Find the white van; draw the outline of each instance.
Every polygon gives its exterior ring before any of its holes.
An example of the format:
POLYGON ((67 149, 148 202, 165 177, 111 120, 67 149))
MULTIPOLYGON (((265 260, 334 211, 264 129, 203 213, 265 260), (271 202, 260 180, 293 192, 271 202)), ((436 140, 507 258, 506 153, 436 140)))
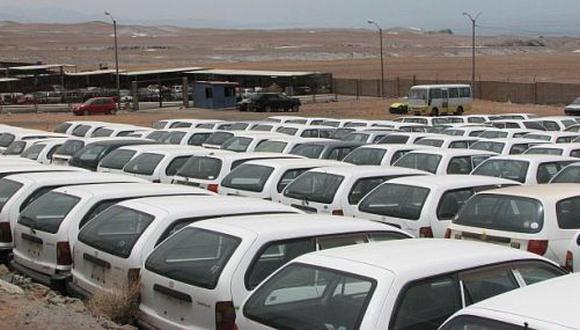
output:
POLYGON ((12 231, 22 210, 36 199, 53 189, 65 186, 72 185, 99 183, 144 182, 144 180, 124 175, 116 175, 90 172, 86 171, 76 171, 72 172, 53 172, 31 173, 11 175, 0 179, 0 229, 2 232, 2 240, 0 240, 0 250, 11 250, 13 246, 13 235, 12 231))
POLYGON ((286 213, 301 213, 297 210, 280 204, 255 199, 249 204, 247 199, 232 197, 174 196, 172 197, 158 197, 138 199, 122 202, 111 207, 101 213, 85 225, 79 233, 78 240, 74 242, 72 281, 67 283, 72 293, 82 296, 89 296, 97 290, 108 292, 124 287, 132 281, 138 280, 141 268, 146 257, 152 250, 167 238, 187 225, 198 221, 229 216, 286 213))
POLYGON ((204 154, 208 151, 199 147, 195 147, 176 145, 169 145, 161 146, 153 145, 148 148, 142 149, 141 153, 132 158, 123 168, 124 174, 138 177, 154 183, 171 183, 174 176, 183 165, 188 161, 191 156, 198 154, 204 154))
POLYGON ((274 201, 292 206, 308 213, 316 213, 338 215, 352 215, 356 209, 358 202, 372 190, 383 182, 400 177, 418 175, 429 175, 425 172, 411 169, 374 166, 344 166, 342 167, 323 167, 306 171, 289 184, 283 191, 282 196, 276 196, 274 201))
POLYGON ((352 166, 349 164, 330 160, 308 159, 270 159, 268 160, 259 160, 247 162, 239 166, 231 172, 221 181, 219 189, 219 194, 224 195, 228 195, 259 198, 269 200, 278 200, 285 187, 301 174, 313 168, 339 166, 352 166))
POLYGON ((146 328, 170 329, 185 328, 208 329, 223 329, 225 325, 233 323, 239 306, 255 287, 276 270, 292 259, 309 252, 353 244, 410 238, 398 229, 367 221, 356 220, 340 217, 313 215, 257 215, 207 220, 190 225, 157 247, 146 260, 141 279, 142 283, 139 322, 146 328), (205 305, 191 304, 192 300, 203 301, 205 305))
POLYGON ((580 273, 556 278, 524 288, 508 292, 467 307, 454 314, 439 330, 485 329, 504 330, 531 329, 538 330, 580 330, 580 320, 577 309, 580 304, 580 296, 576 294, 580 288, 580 273))
POLYGON ((206 190, 174 185, 139 183, 110 183, 73 186, 67 186, 50 191, 37 199, 23 210, 14 228, 14 246, 13 250, 14 258, 12 265, 21 273, 26 275, 43 284, 58 288, 63 288, 64 280, 70 276, 72 257, 71 252, 73 247, 71 244, 76 238, 80 229, 94 217, 111 206, 120 202, 133 199, 158 196, 207 196, 213 194, 206 190))
POLYGON ((580 191, 577 184, 551 184, 547 185, 533 185, 505 188, 479 193, 468 201, 449 226, 447 237, 459 240, 474 240, 488 242, 518 249, 526 250, 548 258, 563 266, 570 241, 580 229, 580 191))
POLYGON ((341 247, 303 255, 291 261, 272 275, 253 291, 240 309, 236 322, 239 329, 359 329, 364 330, 387 329, 410 329, 435 330, 451 315, 465 306, 529 284, 564 275, 564 271, 546 259, 529 253, 486 244, 433 239, 410 239, 341 247))
POLYGON ((442 114, 454 114, 461 115, 465 112, 470 110, 473 102, 471 85, 461 84, 448 84, 446 85, 419 85, 411 87, 408 98, 409 112, 421 115, 425 115, 438 116, 442 114))
POLYGON ((381 222, 401 228, 415 237, 428 237, 443 238, 449 224, 467 200, 477 192, 518 184, 509 180, 489 177, 462 175, 433 175, 435 176, 407 177, 391 180, 379 186, 362 199, 353 215, 354 217, 368 219, 381 222))

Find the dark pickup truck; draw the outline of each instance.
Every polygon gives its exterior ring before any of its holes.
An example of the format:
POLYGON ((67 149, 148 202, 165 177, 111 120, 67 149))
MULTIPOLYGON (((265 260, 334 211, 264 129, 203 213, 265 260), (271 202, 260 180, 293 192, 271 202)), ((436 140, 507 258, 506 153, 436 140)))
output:
POLYGON ((276 93, 261 93, 252 96, 238 103, 239 110, 242 111, 266 112, 279 111, 287 111, 298 112, 301 105, 301 103, 299 99, 276 93))

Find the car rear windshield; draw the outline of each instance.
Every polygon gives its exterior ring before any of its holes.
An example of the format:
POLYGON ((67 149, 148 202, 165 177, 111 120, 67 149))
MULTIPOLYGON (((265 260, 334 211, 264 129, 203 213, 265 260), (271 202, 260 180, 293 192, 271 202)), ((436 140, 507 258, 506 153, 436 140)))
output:
POLYGON ((324 146, 320 145, 310 144, 303 144, 295 146, 291 151, 290 154, 297 155, 309 158, 316 159, 320 158, 320 156, 324 149, 324 146))
POLYGON ((511 324, 491 319, 484 318, 468 315, 461 315, 454 318, 442 327, 441 326, 440 330, 467 330, 471 329, 476 330, 521 330, 526 328, 519 324, 511 324))
POLYGON ((486 139, 507 138, 509 134, 507 133, 509 132, 493 131, 485 131, 478 137, 485 139, 486 139))
POLYGON ((58 232, 60 225, 69 213, 78 203, 81 199, 76 197, 62 193, 52 191, 43 195, 27 206, 22 212, 18 221, 19 224, 29 227, 33 229, 54 234, 58 232))
POLYGON ((524 153, 526 154, 547 155, 562 155, 563 153, 563 149, 544 147, 534 147, 529 149, 524 153))
POLYGON ((91 126, 87 125, 79 125, 73 130, 72 135, 75 136, 80 137, 84 137, 91 128, 91 126))
POLYGON ((359 205, 359 210, 363 212, 410 220, 418 220, 430 191, 428 188, 391 183, 388 182, 378 187, 364 198, 359 205))
POLYGON ((405 144, 409 141, 410 137, 408 136, 402 135, 398 135, 390 134, 385 137, 379 141, 379 144, 405 144))
POLYGON ((214 132, 205 142, 205 144, 212 145, 221 146, 225 141, 234 136, 234 134, 229 132, 214 132))
POLYGON ((46 146, 45 144, 37 143, 32 145, 22 152, 21 157, 33 160, 37 160, 39 156, 42 151, 46 146))
POLYGON ((342 139, 345 141, 359 143, 366 143, 370 136, 370 134, 366 133, 351 133, 347 135, 342 139))
POLYGON ((525 161, 514 160, 488 159, 475 169, 472 173, 474 175, 479 175, 496 177, 508 179, 516 181, 523 183, 526 181, 526 177, 529 166, 529 162, 525 161))
POLYGON ((127 259, 130 255, 134 246, 143 233, 154 220, 154 216, 128 208, 116 205, 104 211, 87 223, 81 230, 78 236, 79 241, 101 251, 127 259))
POLYGON ((440 147, 442 146, 444 141, 443 140, 435 139, 422 139, 414 143, 417 145, 422 145, 436 147, 440 147))
POLYGON ((185 132, 170 132, 162 141, 162 143, 167 144, 180 144, 183 138, 186 134, 185 132))
POLYGON ((252 141, 252 139, 251 138, 239 137, 234 137, 226 141, 221 145, 221 149, 236 152, 245 152, 248 148, 252 141))
POLYGON ((343 160, 344 162, 353 164, 358 165, 380 165, 387 151, 383 149, 367 148, 359 148, 354 150, 346 156, 343 160))
POLYGON ((145 137, 148 139, 153 140, 158 142, 162 142, 170 133, 165 131, 155 131, 150 133, 145 137))
POLYGON ((240 238, 213 231, 190 227, 186 227, 161 244, 150 256, 145 263, 145 269, 178 282, 210 289, 215 289, 222 271, 241 242, 240 238))
POLYGON ((393 166, 401 167, 426 171, 435 174, 443 156, 438 155, 419 153, 408 153, 399 159, 393 166))
POLYGON ((298 263, 294 263, 287 266, 268 280, 251 295, 244 308, 244 316, 271 328, 280 329, 358 329, 376 287, 376 280, 328 268, 317 267, 298 263))
POLYGON ((121 170, 132 158, 137 152, 133 150, 123 150, 119 149, 110 153, 101 160, 99 166, 105 168, 121 170))
POLYGON ((76 158, 77 156, 80 160, 85 161, 93 161, 98 160, 106 149, 106 146, 96 144, 98 145, 93 145, 87 146, 74 156, 76 158))
POLYGON ((66 131, 73 125, 70 123, 64 122, 59 124, 52 130, 56 133, 66 133, 66 131))
POLYGON ((551 137, 549 135, 533 134, 527 134, 522 138, 526 138, 535 140, 546 141, 550 141, 551 137))
POLYGON ((298 129, 297 128, 285 127, 281 127, 277 129, 276 132, 283 134, 294 136, 298 131, 298 129))
POLYGON ((207 141, 207 140, 211 135, 213 133, 198 133, 192 135, 187 142, 188 145, 199 146, 200 146, 207 141))
POLYGON ((137 156, 133 159, 127 163, 123 170, 126 172, 141 175, 152 175, 159 164, 163 159, 164 155, 152 153, 144 153, 137 156))
POLYGON ((0 179, 0 211, 8 201, 23 185, 23 184, 11 180, 5 179, 0 179))
POLYGON ((61 147, 57 148, 59 149, 54 154, 66 156, 71 156, 84 147, 84 142, 79 140, 70 140, 65 142, 64 143, 61 147))
POLYGON ((284 191, 284 196, 301 200, 310 201, 327 204, 332 203, 336 193, 344 179, 343 176, 319 172, 306 172, 288 185, 284 191))
POLYGON ((282 153, 288 144, 287 142, 280 141, 276 141, 264 140, 257 145, 255 149, 255 152, 267 152, 278 153, 282 153))
POLYGON ((112 135, 113 134, 113 130, 112 129, 104 128, 99 128, 95 130, 91 136, 92 137, 108 137, 112 135))
POLYGON ((11 143, 9 147, 5 150, 3 154, 6 155, 19 155, 23 152, 25 147, 26 147, 26 142, 22 141, 16 141, 12 143, 11 143))
POLYGON ((471 149, 477 150, 495 152, 493 153, 501 154, 505 146, 505 143, 499 142, 495 142, 481 141, 473 144, 470 148, 471 149))
POLYGON ((551 183, 580 183, 580 166, 569 166, 565 168, 552 179, 551 183))
POLYGON ((375 188, 386 181, 399 177, 400 176, 386 176, 382 177, 374 177, 362 178, 358 180, 354 183, 352 188, 349 193, 348 198, 349 204, 354 205, 358 204, 360 200, 375 188))
POLYGON ((152 127, 152 128, 157 129, 161 129, 165 128, 166 124, 167 126, 167 121, 159 121, 155 123, 154 123, 152 127))
POLYGON ((221 171, 222 166, 222 162, 219 158, 205 157, 196 157, 194 156, 189 159, 181 168, 178 172, 177 175, 191 178, 207 180, 212 180, 216 179, 219 175, 221 171))
POLYGON ((580 229, 580 217, 577 215, 580 214, 580 197, 576 196, 559 201, 556 205, 556 212, 558 224, 559 228, 564 229, 580 229))
POLYGON ((7 133, 2 133, 4 134, 0 134, 0 146, 3 147, 7 147, 14 141, 15 137, 13 134, 7 133))
POLYGON ((546 162, 548 163, 543 163, 538 166, 536 178, 537 182, 541 184, 543 183, 547 183, 558 173, 565 167, 570 164, 567 162, 546 162))
POLYGON ((249 164, 242 164, 225 177, 221 184, 224 187, 248 191, 259 192, 263 191, 264 186, 274 169, 272 167, 249 164))
POLYGON ((452 222, 459 225, 481 228, 522 233, 539 233, 542 229, 544 220, 543 207, 539 201, 534 199, 515 196, 494 194, 481 194, 475 196, 467 202, 456 218, 452 222))

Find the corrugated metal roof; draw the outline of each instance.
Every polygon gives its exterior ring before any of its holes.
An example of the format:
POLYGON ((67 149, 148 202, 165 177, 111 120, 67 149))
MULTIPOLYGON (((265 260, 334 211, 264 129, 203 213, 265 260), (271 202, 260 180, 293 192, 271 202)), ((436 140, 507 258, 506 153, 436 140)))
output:
MULTIPOLYGON (((117 70, 113 69, 108 69, 106 70, 101 70, 89 71, 70 73, 66 73, 66 75, 71 76, 89 76, 93 75, 110 74, 115 74, 117 70)), ((127 72, 124 70, 120 70, 120 73, 127 72)))
POLYGON ((70 64, 45 64, 43 65, 37 65, 21 66, 9 67, 10 70, 20 70, 24 71, 37 70, 43 70, 57 68, 63 67, 64 68, 73 68, 77 66, 70 64))
POLYGON ((247 70, 213 69, 208 70, 203 70, 192 72, 186 72, 189 73, 210 74, 217 75, 227 75, 234 76, 232 75, 249 76, 253 76, 286 77, 303 76, 317 74, 319 73, 317 72, 279 71, 255 70, 247 70))
POLYGON ((15 78, 0 78, 0 82, 9 82, 18 81, 21 79, 15 78))
POLYGON ((147 75, 152 74, 170 73, 174 72, 178 73, 183 72, 194 72, 200 70, 204 70, 208 68, 202 67, 185 67, 183 68, 174 68, 164 69, 154 70, 136 71, 123 73, 122 75, 129 76, 147 75))

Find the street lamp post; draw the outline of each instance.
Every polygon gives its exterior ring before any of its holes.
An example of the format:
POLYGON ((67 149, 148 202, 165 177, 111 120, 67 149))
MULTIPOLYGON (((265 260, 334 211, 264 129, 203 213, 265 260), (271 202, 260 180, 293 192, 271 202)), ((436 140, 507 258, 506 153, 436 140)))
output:
POLYGON ((476 27, 477 19, 481 16, 481 12, 474 16, 466 12, 463 12, 463 16, 464 16, 471 21, 472 25, 472 80, 472 89, 475 89, 475 85, 476 65, 476 58, 475 60, 476 54, 476 27))
POLYGON ((373 25, 378 29, 380 42, 380 50, 381 70, 381 80, 380 84, 381 92, 381 97, 384 98, 384 64, 383 43, 383 31, 382 27, 373 20, 369 19, 367 23, 373 25))
POLYGON ((121 108, 121 103, 120 82, 119 69, 118 50, 117 29, 117 23, 115 19, 111 13, 109 12, 105 12, 105 15, 109 16, 111 19, 113 24, 114 34, 114 43, 115 61, 116 79, 117 101, 117 107, 119 111, 121 108))

